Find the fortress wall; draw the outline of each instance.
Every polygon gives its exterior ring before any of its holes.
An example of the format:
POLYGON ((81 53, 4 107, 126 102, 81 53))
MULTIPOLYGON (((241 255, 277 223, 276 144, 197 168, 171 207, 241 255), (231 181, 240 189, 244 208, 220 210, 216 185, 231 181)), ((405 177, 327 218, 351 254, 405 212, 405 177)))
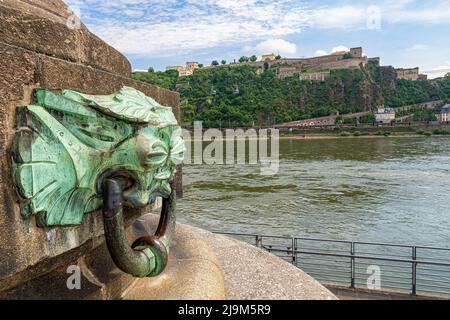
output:
MULTIPOLYGON (((117 289, 134 280, 116 269, 104 244, 102 214, 98 213, 87 214, 81 226, 72 228, 41 229, 37 227, 35 219, 24 220, 21 215, 17 196, 13 188, 9 152, 16 128, 16 117, 15 113, 17 106, 29 104, 32 100, 33 89, 44 88, 52 90, 71 89, 93 94, 112 94, 124 85, 137 88, 164 105, 172 107, 175 113, 179 118, 179 94, 154 86, 135 81, 130 78, 131 71, 130 64, 121 54, 93 35, 83 26, 78 30, 69 29, 64 18, 69 10, 61 0, 33 1, 3 0, 0 4, 0 147, 1 154, 0 183, 0 299, 11 289, 23 294, 28 294, 28 298, 39 297, 50 285, 48 281, 40 288, 21 290, 26 283, 43 275, 51 275, 51 286, 61 288, 61 298, 76 298, 77 294, 93 297, 104 298, 112 297, 118 294, 117 289), (83 275, 84 290, 77 292, 67 290, 65 282, 67 278, 66 270, 68 265, 75 264, 81 259, 86 270, 83 275), (98 275, 98 280, 92 278, 93 273, 98 275)), ((146 210, 130 212, 126 219, 128 225, 146 210)), ((177 175, 178 187, 181 188, 181 175, 177 175)))
POLYGON ((334 69, 346 69, 359 68, 361 64, 366 65, 368 62, 367 58, 353 58, 351 59, 346 59, 335 61, 337 62, 322 63, 316 66, 313 67, 316 68, 320 68, 333 70, 334 69))

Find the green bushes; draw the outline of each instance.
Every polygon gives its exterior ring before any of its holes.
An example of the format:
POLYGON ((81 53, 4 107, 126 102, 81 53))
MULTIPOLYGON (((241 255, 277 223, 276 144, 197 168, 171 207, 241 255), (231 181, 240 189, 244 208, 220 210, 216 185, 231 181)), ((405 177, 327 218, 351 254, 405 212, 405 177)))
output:
POLYGON ((343 131, 345 132, 341 132, 340 135, 342 137, 350 137, 351 135, 351 133, 347 132, 343 131))
POLYGON ((353 136, 358 137, 359 137, 363 134, 359 131, 355 131, 353 134, 353 136))
POLYGON ((450 131, 446 129, 437 129, 433 131, 433 135, 450 135, 450 131))
POLYGON ((428 137, 432 136, 433 133, 429 131, 425 131, 425 130, 420 129, 416 131, 416 134, 421 135, 428 137))
MULTIPOLYGON (((450 98, 450 77, 434 81, 411 81, 403 80, 395 81, 395 71, 393 67, 386 75, 383 68, 373 67, 361 70, 334 70, 324 82, 299 81, 298 77, 278 78, 275 68, 258 75, 256 67, 244 66, 232 68, 225 66, 197 72, 190 76, 179 78, 177 71, 159 72, 149 68, 149 72, 136 72, 132 75, 134 79, 179 92, 182 99, 187 101, 194 107, 193 111, 183 112, 183 120, 190 123, 195 120, 204 121, 204 126, 261 126, 332 115, 338 112, 342 115, 369 110, 382 102, 387 106, 394 107, 441 99, 450 98)), ((433 110, 416 110, 416 120, 433 121, 435 117, 433 110)), ((371 113, 361 118, 361 123, 371 123, 375 121, 375 114, 371 113)), ((358 123, 355 119, 345 119, 337 118, 350 126, 358 123)))
POLYGON ((388 137, 392 135, 392 133, 388 131, 379 131, 375 133, 375 136, 383 136, 388 137))

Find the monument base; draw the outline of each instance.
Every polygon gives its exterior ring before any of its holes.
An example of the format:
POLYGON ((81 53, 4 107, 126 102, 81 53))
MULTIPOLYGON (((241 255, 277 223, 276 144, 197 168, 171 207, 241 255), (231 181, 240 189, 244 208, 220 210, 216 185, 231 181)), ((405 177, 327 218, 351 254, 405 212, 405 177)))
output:
MULTIPOLYGON (((155 278, 137 279, 124 293, 121 298, 127 300, 298 300, 336 300, 337 298, 328 290, 311 277, 299 269, 279 258, 251 245, 220 235, 216 235, 201 229, 186 225, 178 224, 173 243, 169 264, 164 274, 155 278)), ((138 236, 144 230, 150 231, 157 222, 157 218, 151 214, 140 219, 134 229, 134 236, 138 236)))

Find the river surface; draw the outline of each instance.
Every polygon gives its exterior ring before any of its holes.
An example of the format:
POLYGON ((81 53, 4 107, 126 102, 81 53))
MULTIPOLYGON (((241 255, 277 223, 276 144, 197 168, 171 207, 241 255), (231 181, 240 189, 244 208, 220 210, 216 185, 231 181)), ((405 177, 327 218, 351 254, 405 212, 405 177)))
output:
POLYGON ((215 231, 257 234, 308 237, 343 240, 398 243, 412 245, 424 245, 450 247, 450 138, 394 138, 354 139, 308 140, 282 139, 280 143, 280 170, 276 176, 261 176, 259 166, 185 165, 184 170, 184 198, 179 200, 178 211, 180 221, 215 231))

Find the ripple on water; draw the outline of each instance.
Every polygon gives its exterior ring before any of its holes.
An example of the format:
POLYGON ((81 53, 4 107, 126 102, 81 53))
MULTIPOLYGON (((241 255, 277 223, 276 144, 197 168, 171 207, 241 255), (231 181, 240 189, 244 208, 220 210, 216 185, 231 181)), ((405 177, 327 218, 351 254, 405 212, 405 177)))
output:
POLYGON ((184 170, 185 178, 184 197, 178 204, 180 220, 213 230, 252 233, 289 235, 358 240, 441 246, 445 243, 450 243, 450 212, 447 196, 450 192, 450 139, 393 139, 360 139, 324 141, 280 140, 281 161, 279 173, 273 177, 262 177, 258 166, 229 167, 187 165, 184 170))

